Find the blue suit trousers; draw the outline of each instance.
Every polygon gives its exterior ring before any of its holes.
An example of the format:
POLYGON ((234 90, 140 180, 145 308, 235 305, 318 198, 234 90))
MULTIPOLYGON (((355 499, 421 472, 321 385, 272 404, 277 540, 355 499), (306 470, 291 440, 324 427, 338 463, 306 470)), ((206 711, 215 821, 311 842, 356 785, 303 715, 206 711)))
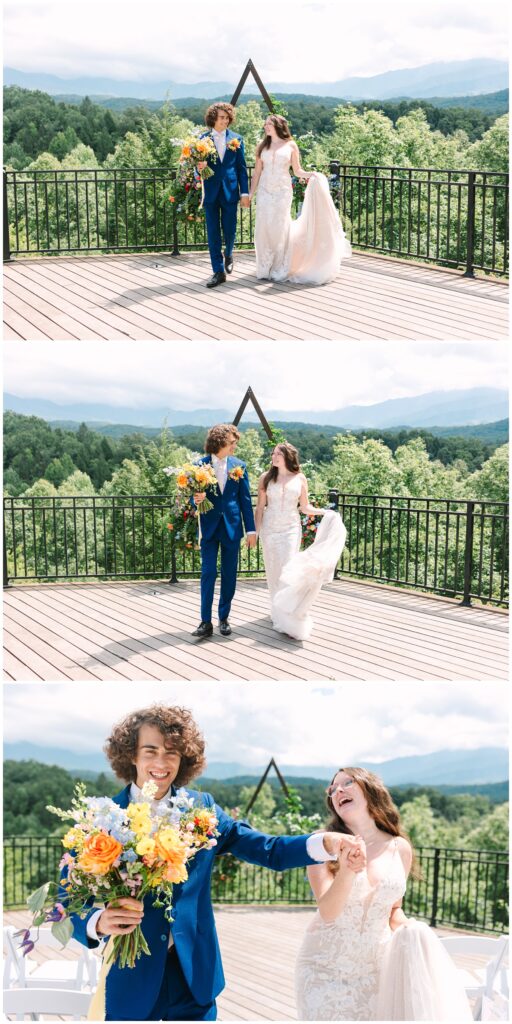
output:
POLYGON ((238 201, 228 203, 223 197, 222 188, 214 202, 205 202, 204 206, 208 244, 213 273, 223 272, 224 268, 224 260, 222 248, 222 234, 224 237, 224 248, 226 257, 230 257, 233 251, 236 233, 238 201))
POLYGON ((236 588, 238 559, 240 540, 229 540, 222 518, 215 532, 209 539, 201 538, 201 620, 205 622, 211 622, 215 583, 217 576, 217 563, 219 548, 221 552, 221 581, 219 607, 218 611, 220 620, 228 618, 232 601, 236 588))
MULTIPOLYGON (((217 1019, 216 1004, 215 1000, 204 1006, 199 1005, 195 1000, 187 984, 174 947, 169 950, 165 971, 157 1001, 150 1014, 146 1019, 152 1021, 212 1021, 217 1019)), ((126 1018, 120 1018, 117 1014, 114 1018, 107 1014, 105 1020, 132 1020, 131 1016, 126 1018)))

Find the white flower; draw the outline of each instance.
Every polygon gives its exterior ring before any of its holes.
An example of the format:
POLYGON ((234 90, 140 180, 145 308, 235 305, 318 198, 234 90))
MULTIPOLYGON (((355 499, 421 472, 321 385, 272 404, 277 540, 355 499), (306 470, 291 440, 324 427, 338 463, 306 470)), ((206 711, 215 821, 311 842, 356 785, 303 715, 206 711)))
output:
POLYGON ((141 790, 142 797, 146 800, 153 801, 158 789, 158 785, 152 780, 144 783, 141 790))

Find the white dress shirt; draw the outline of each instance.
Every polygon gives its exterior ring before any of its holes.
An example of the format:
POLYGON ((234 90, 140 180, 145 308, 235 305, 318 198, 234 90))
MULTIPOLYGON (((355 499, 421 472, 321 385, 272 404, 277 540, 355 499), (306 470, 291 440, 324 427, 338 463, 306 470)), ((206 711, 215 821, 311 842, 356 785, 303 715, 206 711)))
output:
POLYGON ((228 472, 227 461, 227 457, 220 459, 214 454, 211 455, 212 465, 218 483, 221 494, 223 493, 227 480, 228 472))
MULTIPOLYGON (((226 130, 219 132, 213 127, 211 131, 212 136, 221 164, 224 158, 227 146, 226 135, 226 130)), ((247 196, 249 193, 242 193, 241 196, 247 196)))
MULTIPOLYGON (((327 853, 323 844, 323 833, 315 833, 307 838, 306 843, 306 850, 309 857, 314 860, 320 862, 325 862, 329 860, 335 860, 338 858, 327 853)), ((93 941, 100 941, 109 938, 105 935, 99 935, 96 930, 96 925, 99 918, 103 912, 101 908, 91 915, 87 923, 86 934, 93 941)), ((132 803, 140 802, 144 802, 141 789, 133 782, 130 789, 130 799, 132 803)), ((152 801, 152 810, 156 813, 161 805, 166 805, 170 799, 171 789, 160 801, 152 801)), ((170 932, 169 941, 169 949, 175 943, 170 932)))

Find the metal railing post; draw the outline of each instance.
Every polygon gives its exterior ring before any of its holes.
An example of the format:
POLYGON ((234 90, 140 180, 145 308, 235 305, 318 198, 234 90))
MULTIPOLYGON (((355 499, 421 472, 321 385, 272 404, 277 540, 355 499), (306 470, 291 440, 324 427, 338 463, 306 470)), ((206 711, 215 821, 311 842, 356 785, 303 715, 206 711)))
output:
POLYGON ((435 848, 434 853, 434 864, 433 883, 432 904, 430 922, 430 927, 436 927, 438 908, 439 882, 440 864, 440 854, 441 852, 440 848, 435 848))
POLYGON ((7 172, 3 169, 3 262, 11 262, 10 238, 9 227, 9 216, 7 192, 7 172))
MULTIPOLYGON (((336 489, 330 489, 328 492, 328 501, 335 511, 339 511, 339 506, 340 492, 336 489)), ((339 565, 336 565, 334 573, 334 579, 340 579, 339 565)))
POLYGON ((4 522, 3 548, 3 587, 6 588, 10 586, 9 579, 7 561, 6 547, 5 526, 4 522))
POLYGON ((168 584, 174 584, 178 583, 176 556, 175 540, 174 531, 171 534, 171 577, 168 584))
POLYGON ((466 526, 465 543, 464 566, 464 584, 462 606, 471 606, 471 589, 473 562, 473 546, 474 524, 474 501, 468 501, 466 505, 466 526))
POLYGON ((463 276, 474 277, 474 255, 475 233, 475 196, 476 172, 468 171, 468 194, 467 217, 467 242, 466 269, 463 276))
POLYGON ((172 214, 173 219, 172 222, 172 234, 173 242, 172 255, 175 256, 180 255, 179 247, 178 228, 175 208, 173 205, 172 214))

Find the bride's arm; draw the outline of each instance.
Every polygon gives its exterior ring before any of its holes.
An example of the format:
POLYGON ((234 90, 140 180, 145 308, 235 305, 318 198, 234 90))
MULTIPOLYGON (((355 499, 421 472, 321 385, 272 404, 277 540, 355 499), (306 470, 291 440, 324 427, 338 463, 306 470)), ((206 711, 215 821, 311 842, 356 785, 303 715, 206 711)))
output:
POLYGON ((348 866, 348 849, 340 851, 339 868, 336 874, 332 873, 325 864, 314 865, 307 868, 308 877, 317 905, 322 920, 326 923, 333 923, 341 914, 349 897, 356 873, 348 866))
POLYGON ((262 474, 259 479, 257 503, 255 511, 255 519, 256 532, 259 537, 263 514, 267 499, 267 493, 263 486, 263 479, 266 474, 262 474))
POLYGON ((256 157, 254 172, 252 176, 251 182, 251 186, 249 195, 249 199, 252 200, 257 190, 258 184, 262 172, 263 164, 260 156, 256 157))
POLYGON ((291 147, 292 151, 291 162, 293 171, 296 177, 308 180, 312 176, 312 172, 305 171, 300 165, 300 155, 298 147, 296 143, 292 141, 291 147))
MULTIPOLYGON (((397 837, 398 851, 402 861, 406 878, 408 877, 411 868, 412 860, 412 850, 410 844, 402 837, 397 837)), ((389 920, 389 928, 393 931, 406 924, 408 920, 402 909, 402 897, 392 907, 389 920)))
POLYGON ((327 510, 314 507, 309 502, 308 486, 306 478, 301 473, 302 479, 302 486, 299 505, 301 513, 309 515, 323 515, 327 510))

